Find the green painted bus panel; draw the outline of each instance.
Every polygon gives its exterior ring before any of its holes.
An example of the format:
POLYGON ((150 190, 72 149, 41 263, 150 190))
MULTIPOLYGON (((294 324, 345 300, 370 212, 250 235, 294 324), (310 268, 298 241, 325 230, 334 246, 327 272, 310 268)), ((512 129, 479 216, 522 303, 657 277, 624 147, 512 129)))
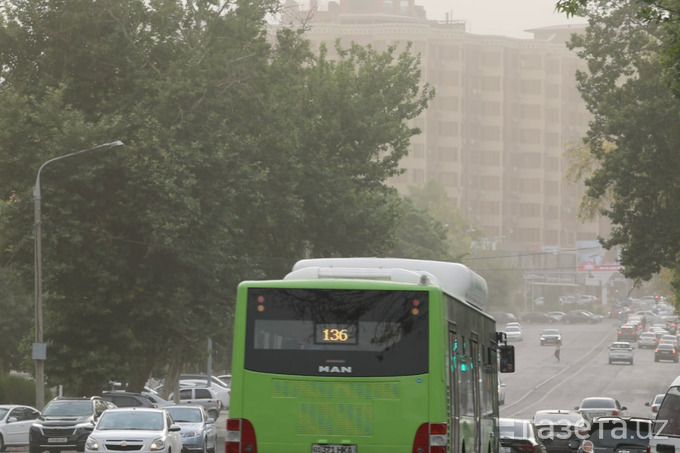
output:
MULTIPOLYGON (((360 443, 362 453, 372 446, 386 448, 390 451, 403 451, 400 446, 411 446, 418 426, 428 419, 428 393, 427 376, 412 376, 386 380, 382 379, 362 380, 358 382, 279 377, 247 372, 244 377, 245 383, 245 394, 262 396, 251 404, 247 404, 238 415, 251 421, 258 437, 258 448, 277 438, 278 451, 284 451, 290 444, 303 444, 307 452, 313 443, 360 443)), ((230 412, 231 418, 236 415, 230 412)))

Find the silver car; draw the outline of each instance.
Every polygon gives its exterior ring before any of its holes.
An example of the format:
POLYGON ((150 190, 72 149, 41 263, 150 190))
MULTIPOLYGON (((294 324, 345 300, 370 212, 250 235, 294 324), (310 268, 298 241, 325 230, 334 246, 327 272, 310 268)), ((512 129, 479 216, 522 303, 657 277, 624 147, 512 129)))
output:
POLYGON ((608 363, 612 364, 615 362, 625 362, 633 366, 634 360, 634 355, 632 345, 628 342, 621 342, 617 341, 612 343, 609 350, 608 359, 608 363))
POLYGON ((182 451, 181 429, 179 425, 175 424, 171 416, 164 409, 156 408, 120 408, 107 410, 102 414, 85 444, 85 452, 94 453, 117 450, 165 453, 177 453, 182 451))
POLYGON ((217 433, 215 425, 215 419, 209 416, 205 409, 201 406, 195 405, 176 405, 164 408, 171 416, 174 422, 181 427, 182 444, 184 453, 185 452, 215 453, 217 440, 217 433))

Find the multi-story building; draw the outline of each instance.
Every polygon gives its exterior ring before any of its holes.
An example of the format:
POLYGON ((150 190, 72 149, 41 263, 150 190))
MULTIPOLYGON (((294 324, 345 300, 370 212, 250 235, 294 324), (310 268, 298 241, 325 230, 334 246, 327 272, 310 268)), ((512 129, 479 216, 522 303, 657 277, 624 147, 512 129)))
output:
POLYGON ((464 22, 452 20, 442 22, 427 20, 424 9, 414 4, 418 0, 341 0, 320 5, 316 0, 305 2, 288 0, 285 22, 304 17, 310 30, 306 35, 314 46, 326 41, 330 51, 336 38, 345 45, 354 42, 381 50, 390 44, 411 42, 413 50, 421 55, 423 80, 436 88, 436 97, 425 112, 414 122, 423 132, 412 139, 412 150, 401 163, 406 173, 390 181, 400 192, 407 193, 410 186, 423 184, 433 178, 444 186, 451 201, 476 228, 481 229, 494 250, 517 251, 517 256, 530 256, 521 265, 526 268, 546 266, 555 251, 575 250, 577 243, 606 235, 609 225, 603 217, 583 222, 577 216, 584 187, 565 178, 569 163, 565 153, 569 147, 580 146, 588 127, 589 116, 576 85, 575 71, 584 64, 565 44, 572 32, 583 30, 584 26, 549 27, 532 30, 533 40, 466 33, 464 22))

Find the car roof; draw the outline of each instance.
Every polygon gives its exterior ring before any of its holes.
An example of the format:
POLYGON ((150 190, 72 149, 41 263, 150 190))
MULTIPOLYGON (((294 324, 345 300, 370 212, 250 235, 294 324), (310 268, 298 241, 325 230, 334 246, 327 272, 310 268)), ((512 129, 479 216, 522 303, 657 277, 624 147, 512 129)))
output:
POLYGON ((107 412, 149 412, 162 413, 166 411, 162 408, 140 407, 118 407, 116 408, 107 409, 106 413, 107 412))

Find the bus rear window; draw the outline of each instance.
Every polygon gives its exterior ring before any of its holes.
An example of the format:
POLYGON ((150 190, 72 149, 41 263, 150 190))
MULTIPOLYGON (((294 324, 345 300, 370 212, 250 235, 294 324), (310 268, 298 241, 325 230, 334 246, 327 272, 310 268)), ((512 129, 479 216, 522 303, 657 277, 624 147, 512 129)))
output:
POLYGON ((256 288, 249 288, 247 306, 245 368, 253 371, 310 376, 345 374, 355 376, 395 376, 427 373, 428 347, 428 292, 422 291, 256 288))

